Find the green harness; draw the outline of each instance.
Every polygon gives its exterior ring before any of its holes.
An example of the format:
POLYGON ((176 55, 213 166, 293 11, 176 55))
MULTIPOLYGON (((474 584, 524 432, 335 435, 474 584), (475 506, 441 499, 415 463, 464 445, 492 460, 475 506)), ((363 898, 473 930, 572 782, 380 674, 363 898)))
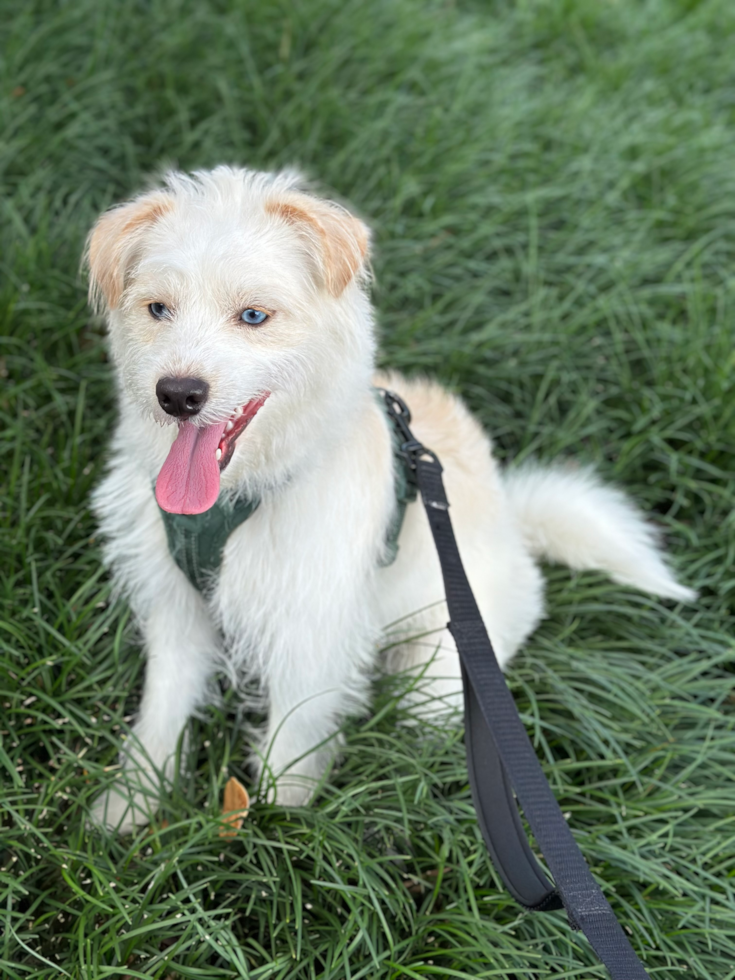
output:
MULTIPOLYGON (((224 549, 230 534, 254 513, 260 504, 260 498, 239 498, 234 501, 219 500, 206 512, 194 515, 173 514, 160 509, 171 555, 193 586, 203 593, 210 586, 221 566, 224 549)), ((386 533, 385 550, 379 565, 386 566, 392 564, 398 553, 398 540, 405 516, 407 505, 417 499, 417 487, 413 471, 402 449, 403 440, 390 415, 386 412, 391 429, 394 463, 394 485, 396 508, 386 533)), ((387 409, 381 394, 376 391, 381 408, 387 409)))

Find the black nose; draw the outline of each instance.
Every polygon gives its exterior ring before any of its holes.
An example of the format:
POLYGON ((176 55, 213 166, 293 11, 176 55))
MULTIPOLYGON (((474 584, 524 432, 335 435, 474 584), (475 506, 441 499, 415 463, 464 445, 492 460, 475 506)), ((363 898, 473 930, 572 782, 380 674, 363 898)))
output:
POLYGON ((169 377, 160 379, 156 386, 156 393, 159 403, 166 413, 178 418, 188 418, 198 413, 207 401, 209 386, 204 380, 195 378, 185 378, 169 377))

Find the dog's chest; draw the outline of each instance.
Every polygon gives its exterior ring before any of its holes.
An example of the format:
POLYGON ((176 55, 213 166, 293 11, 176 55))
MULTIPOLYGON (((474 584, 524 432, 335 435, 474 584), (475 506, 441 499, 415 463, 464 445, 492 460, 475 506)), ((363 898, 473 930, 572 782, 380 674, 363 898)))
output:
POLYGON ((310 528, 298 535, 287 513, 283 514, 278 506, 265 504, 231 534, 225 546, 217 584, 210 601, 229 641, 262 635, 264 625, 282 619, 307 583, 302 582, 299 571, 309 552, 310 528))
POLYGON ((264 647, 271 651, 282 645, 297 644, 310 635, 328 632, 361 603, 367 606, 390 513, 391 495, 349 480, 346 470, 291 488, 272 499, 264 499, 257 511, 230 535, 225 548, 217 587, 212 596, 213 612, 224 633, 227 645, 241 652, 244 647, 264 647))

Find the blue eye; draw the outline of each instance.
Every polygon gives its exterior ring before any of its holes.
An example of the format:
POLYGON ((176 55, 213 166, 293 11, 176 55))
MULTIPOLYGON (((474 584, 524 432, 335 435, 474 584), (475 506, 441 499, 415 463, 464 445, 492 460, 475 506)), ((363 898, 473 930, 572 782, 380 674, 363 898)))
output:
POLYGON ((252 325, 258 325, 263 323, 270 316, 264 311, 252 308, 248 308, 241 313, 240 316, 241 320, 246 323, 252 325))
POLYGON ((170 311, 166 306, 166 305, 160 302, 154 302, 148 305, 148 309, 153 318, 158 320, 171 317, 170 311))

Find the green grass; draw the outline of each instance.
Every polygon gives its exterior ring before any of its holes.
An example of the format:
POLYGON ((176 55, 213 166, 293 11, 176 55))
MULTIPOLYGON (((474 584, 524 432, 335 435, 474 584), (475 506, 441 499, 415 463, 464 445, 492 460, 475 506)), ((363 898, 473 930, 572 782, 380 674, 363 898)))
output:
POLYGON ((684 580, 702 592, 695 607, 675 610, 593 576, 549 569, 549 616, 508 674, 535 747, 582 848, 653 978, 735 979, 735 651, 731 605, 735 588, 733 488, 735 237, 735 8, 729 0, 547 0, 222 2, 6 0, 1 15, 0 107, 1 261, 0 442, 0 763, 3 772, 0 838, 0 974, 4 978, 390 978, 394 977, 601 978, 606 974, 561 914, 527 916, 500 889, 473 821, 460 732, 400 727, 399 681, 379 681, 371 716, 349 722, 343 762, 312 807, 289 812, 258 802, 235 843, 221 841, 215 816, 228 772, 250 784, 234 697, 193 723, 195 750, 152 831, 121 840, 85 830, 88 802, 108 783, 139 695, 144 667, 125 605, 112 603, 86 498, 102 470, 115 408, 100 323, 90 318, 77 269, 85 235, 98 210, 133 192, 161 166, 201 167, 229 161, 267 168, 294 162, 365 215, 375 229, 376 289, 385 364, 433 373, 464 394, 493 435, 503 458, 574 456, 630 489, 661 524, 684 580))

